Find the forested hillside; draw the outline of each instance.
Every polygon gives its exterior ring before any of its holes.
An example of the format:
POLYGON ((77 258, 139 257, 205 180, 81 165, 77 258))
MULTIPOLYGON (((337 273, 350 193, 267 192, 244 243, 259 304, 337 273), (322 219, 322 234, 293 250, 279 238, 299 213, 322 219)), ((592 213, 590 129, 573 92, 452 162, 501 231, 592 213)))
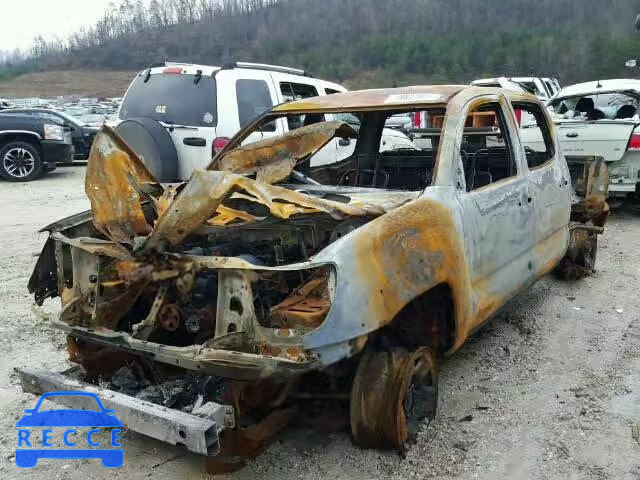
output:
POLYGON ((640 37, 634 32, 633 20, 640 9, 639 0, 153 0, 149 2, 125 0, 119 8, 108 11, 98 23, 74 34, 65 44, 37 38, 31 53, 27 58, 8 58, 0 67, 0 77, 32 71, 56 69, 111 69, 136 70, 156 61, 167 60, 220 64, 230 60, 259 61, 307 68, 316 75, 358 86, 424 82, 464 82, 482 76, 529 74, 560 77, 564 83, 596 78, 635 76, 635 72, 624 68, 625 59, 640 57, 640 37))

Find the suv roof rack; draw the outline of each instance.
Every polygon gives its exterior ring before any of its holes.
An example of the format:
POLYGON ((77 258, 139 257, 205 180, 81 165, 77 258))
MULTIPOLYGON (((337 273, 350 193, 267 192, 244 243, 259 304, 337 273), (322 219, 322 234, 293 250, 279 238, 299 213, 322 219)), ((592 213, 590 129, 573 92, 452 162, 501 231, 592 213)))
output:
POLYGON ((144 68, 146 69, 173 66, 179 66, 183 65, 186 66, 193 65, 185 62, 175 62, 163 61, 161 62, 156 62, 152 63, 147 67, 144 68))
POLYGON ((313 78, 313 75, 305 70, 288 67, 267 64, 246 62, 229 62, 221 66, 220 70, 228 70, 238 68, 253 69, 270 71, 293 74, 313 78))
MULTIPOLYGON (((214 76, 219 71, 237 69, 251 69, 271 71, 303 76, 313 78, 314 76, 305 70, 282 66, 261 63, 241 62, 234 62, 236 61, 223 64, 217 71, 214 71, 214 76)), ((183 62, 172 62, 165 61, 161 62, 155 62, 146 67, 148 69, 163 67, 185 65, 183 66, 194 65, 183 62)))

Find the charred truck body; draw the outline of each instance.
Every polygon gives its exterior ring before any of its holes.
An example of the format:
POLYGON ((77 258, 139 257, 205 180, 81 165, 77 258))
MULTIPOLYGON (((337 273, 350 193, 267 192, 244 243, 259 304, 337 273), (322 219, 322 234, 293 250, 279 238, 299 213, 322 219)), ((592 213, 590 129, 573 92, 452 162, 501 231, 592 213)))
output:
MULTIPOLYGON (((575 277, 592 272, 598 236, 606 219, 606 171, 601 162, 579 165, 579 188, 573 189, 569 168, 560 152, 555 129, 541 103, 532 95, 505 90, 462 86, 438 86, 347 92, 276 106, 244 129, 215 157, 207 170, 196 171, 187 183, 158 185, 138 156, 106 126, 96 137, 88 166, 85 188, 93 209, 45 227, 50 234, 29 284, 39 305, 48 297, 61 296, 63 308, 55 326, 67 332, 71 360, 83 366, 83 379, 75 388, 89 388, 128 365, 147 388, 175 376, 217 385, 201 390, 200 402, 214 409, 200 416, 212 421, 196 445, 184 437, 192 434, 170 422, 161 433, 133 421, 131 428, 202 453, 216 454, 219 431, 246 423, 245 414, 260 412, 257 422, 269 422, 273 430, 291 416, 291 399, 308 385, 308 375, 327 375, 330 385, 348 397, 353 441, 365 447, 402 447, 423 419, 434 415, 437 397, 437 358, 455 351, 478 328, 511 299, 556 267, 575 277), (428 119, 429 127, 413 133, 422 139, 421 148, 381 151, 380 139, 387 117, 398 113, 419 114, 428 119), (356 143, 353 155, 334 164, 311 167, 310 157, 337 138, 356 143), (516 110, 528 111, 538 123, 545 141, 534 150, 521 142, 516 110), (302 127, 277 137, 243 145, 249 135, 294 117, 302 127)), ((69 381, 35 372, 21 372, 25 385, 70 386, 69 381)), ((108 405, 127 424, 123 398, 108 405)), ((153 409, 147 403, 130 408, 153 409)), ((167 396, 159 403, 172 406, 167 396)))

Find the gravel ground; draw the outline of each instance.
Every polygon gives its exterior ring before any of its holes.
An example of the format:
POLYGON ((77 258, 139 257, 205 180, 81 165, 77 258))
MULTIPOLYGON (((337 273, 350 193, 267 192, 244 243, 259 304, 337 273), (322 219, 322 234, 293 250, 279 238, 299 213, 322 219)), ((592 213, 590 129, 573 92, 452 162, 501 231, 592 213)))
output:
MULTIPOLYGON (((611 219, 600 245, 597 274, 580 282, 566 283, 549 277, 541 280, 474 336, 465 346, 442 365, 439 413, 437 419, 422 430, 417 443, 402 457, 395 453, 359 450, 351 445, 348 435, 289 430, 245 469, 227 478, 244 479, 371 479, 435 478, 440 479, 640 479, 640 446, 631 436, 631 426, 640 421, 640 298, 638 291, 640 272, 640 215, 620 213, 611 219)), ((53 368, 65 365, 64 337, 33 316, 26 284, 45 238, 36 230, 47 223, 89 207, 83 192, 84 167, 66 167, 30 184, 0 183, 0 250, 4 253, 0 259, 0 352, 0 478, 73 479, 114 478, 204 478, 202 461, 198 457, 130 432, 124 432, 125 467, 106 471, 97 460, 60 461, 44 460, 33 470, 20 470, 14 465, 15 421, 34 404, 35 396, 22 393, 12 368, 22 366, 53 368)), ((54 311, 58 301, 48 301, 45 306, 54 311)))

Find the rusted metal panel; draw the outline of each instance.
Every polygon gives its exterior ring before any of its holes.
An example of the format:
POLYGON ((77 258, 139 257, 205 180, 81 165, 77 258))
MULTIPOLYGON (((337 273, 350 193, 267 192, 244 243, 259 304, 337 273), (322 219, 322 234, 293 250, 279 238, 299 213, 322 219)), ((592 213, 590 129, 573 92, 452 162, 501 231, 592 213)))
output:
POLYGON ((86 174, 85 191, 91 203, 93 214, 93 220, 95 227, 113 241, 131 244, 134 236, 145 236, 151 232, 151 228, 144 216, 141 205, 140 187, 146 183, 157 183, 142 161, 110 127, 104 126, 94 139, 86 174))
POLYGON ((273 112, 326 111, 341 110, 348 111, 378 108, 390 108, 402 106, 445 105, 458 93, 471 87, 462 86, 415 86, 384 89, 376 89, 346 92, 300 100, 287 103, 274 107, 273 112))
POLYGON ((336 121, 318 123, 306 126, 290 131, 279 137, 270 138, 238 147, 216 159, 210 169, 233 172, 239 174, 255 174, 258 182, 272 184, 288 177, 298 162, 313 154, 322 148, 335 137, 353 138, 357 137, 357 132, 347 123, 336 121))

